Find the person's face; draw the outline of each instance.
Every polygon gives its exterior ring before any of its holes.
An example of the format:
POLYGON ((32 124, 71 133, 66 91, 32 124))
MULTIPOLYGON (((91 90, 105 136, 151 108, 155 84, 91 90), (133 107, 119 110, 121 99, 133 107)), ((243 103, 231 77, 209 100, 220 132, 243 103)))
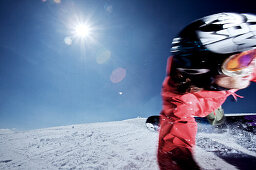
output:
POLYGON ((223 74, 216 77, 215 82, 218 86, 223 87, 229 89, 243 89, 249 86, 250 85, 250 81, 252 78, 252 73, 256 66, 256 59, 255 61, 256 55, 256 50, 254 49, 242 52, 241 53, 230 56, 224 63, 222 67, 223 74))
POLYGON ((243 89, 249 86, 250 85, 250 81, 252 77, 252 75, 248 75, 243 77, 240 76, 234 77, 227 76, 223 74, 222 75, 218 75, 215 80, 215 82, 218 86, 223 87, 229 89, 243 89))

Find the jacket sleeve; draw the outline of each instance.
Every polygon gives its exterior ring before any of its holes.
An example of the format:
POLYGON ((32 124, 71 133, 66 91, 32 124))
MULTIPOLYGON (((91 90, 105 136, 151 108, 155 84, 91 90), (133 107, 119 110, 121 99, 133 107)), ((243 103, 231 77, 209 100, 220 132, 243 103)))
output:
POLYGON ((181 95, 180 94, 176 94, 172 91, 176 90, 174 88, 170 86, 171 79, 170 76, 167 76, 163 84, 162 90, 163 110, 163 111, 166 116, 174 116, 177 118, 181 119, 185 117, 192 117, 196 116, 200 117, 204 117, 206 116, 218 108, 224 103, 226 99, 231 93, 232 92, 226 91, 207 91, 203 90, 198 92, 193 93, 189 93, 181 95))

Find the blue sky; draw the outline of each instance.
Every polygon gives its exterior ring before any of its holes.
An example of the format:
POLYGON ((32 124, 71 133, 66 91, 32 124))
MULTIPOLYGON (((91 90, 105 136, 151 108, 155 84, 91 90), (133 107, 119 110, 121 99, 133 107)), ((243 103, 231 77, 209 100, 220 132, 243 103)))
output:
MULTIPOLYGON (((161 85, 165 75, 165 65, 170 52, 171 41, 180 30, 191 21, 210 14, 221 12, 255 12, 255 5, 251 2, 237 3, 239 2, 217 0, 213 2, 181 0, 179 1, 155 0, 49 0, 1 0, 0 5, 0 95, 0 128, 31 129, 71 124, 120 120, 137 117, 146 117, 161 112, 161 85), (82 41, 72 36, 72 27, 78 19, 90 22, 95 29, 92 34, 92 38, 82 41), (72 43, 65 42, 68 38, 72 43)), ((248 88, 237 93, 246 99, 239 99, 237 103, 230 97, 223 106, 226 112, 232 113, 249 112, 255 112, 256 108, 255 83, 248 88)))

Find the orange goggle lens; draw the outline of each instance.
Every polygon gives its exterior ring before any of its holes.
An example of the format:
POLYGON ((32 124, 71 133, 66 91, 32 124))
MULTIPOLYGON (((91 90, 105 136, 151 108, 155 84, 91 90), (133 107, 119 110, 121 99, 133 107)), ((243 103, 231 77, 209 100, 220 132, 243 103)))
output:
POLYGON ((246 51, 232 56, 228 59, 225 61, 224 66, 223 68, 227 71, 238 71, 243 69, 249 66, 253 60, 256 56, 256 50, 249 50, 251 51, 246 51))

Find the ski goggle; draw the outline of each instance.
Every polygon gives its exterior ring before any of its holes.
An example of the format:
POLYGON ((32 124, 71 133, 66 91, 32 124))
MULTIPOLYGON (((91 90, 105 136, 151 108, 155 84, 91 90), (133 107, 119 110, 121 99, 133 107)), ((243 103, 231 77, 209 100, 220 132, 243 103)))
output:
POLYGON ((255 60, 254 60, 256 57, 256 49, 253 50, 245 51, 238 54, 233 55, 229 57, 229 58, 225 60, 223 65, 222 66, 222 71, 225 75, 232 76, 244 76, 248 75, 252 73, 254 68, 255 68, 255 60))

